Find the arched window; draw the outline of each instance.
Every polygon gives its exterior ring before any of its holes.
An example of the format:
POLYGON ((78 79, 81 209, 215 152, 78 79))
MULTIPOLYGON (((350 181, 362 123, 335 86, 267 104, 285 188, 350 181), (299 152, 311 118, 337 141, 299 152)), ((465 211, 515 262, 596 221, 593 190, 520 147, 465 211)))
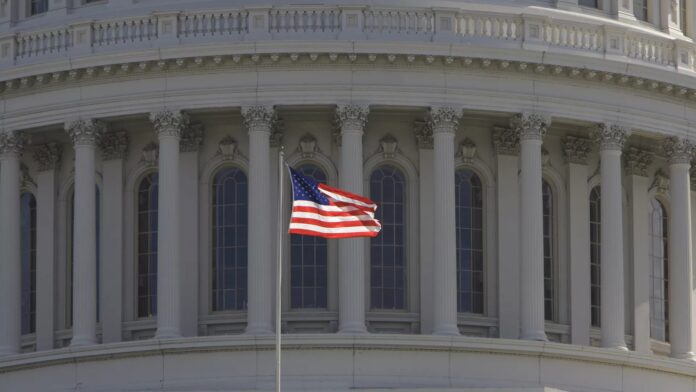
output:
POLYGON ((543 181, 542 186, 543 214, 543 247, 544 281, 544 308, 545 320, 552 321, 556 321, 556 308, 555 304, 556 282, 556 267, 554 261, 554 217, 553 190, 547 181, 543 181))
POLYGON ((149 173, 143 177, 138 186, 137 203, 137 220, 138 224, 137 233, 137 314, 140 318, 153 316, 157 314, 157 257, 158 223, 158 173, 149 173))
MULTIPOLYGON (((327 265, 328 259, 326 239, 318 237, 298 235, 292 234, 291 239, 291 308, 327 308, 327 265)), ((319 183, 327 183, 327 177, 324 171, 315 165, 306 164, 296 169, 304 175, 319 183)))
POLYGON ((382 229, 380 235, 371 239, 370 248, 370 287, 371 309, 406 309, 406 294, 405 289, 406 277, 405 234, 405 216, 404 205, 406 188, 405 177, 399 169, 390 165, 383 165, 373 171, 370 178, 370 197, 378 206, 376 217, 382 224, 382 229))
POLYGON ((20 208, 21 224, 20 228, 21 244, 21 288, 22 292, 21 301, 21 334, 30 334, 36 332, 36 221, 36 198, 30 193, 22 193, 20 201, 20 208))
POLYGON ((228 167, 219 171, 214 177, 212 193, 213 197, 213 236, 212 289, 212 311, 221 311, 244 310, 247 306, 247 276, 248 254, 248 183, 246 174, 237 167, 228 167))
POLYGON ((651 199, 650 225, 651 237, 651 284, 650 307, 650 332, 652 338, 663 341, 669 341, 669 319, 668 296, 669 289, 668 272, 668 226, 669 224, 667 212, 662 203, 655 199, 651 199))
POLYGON ((465 169, 455 171, 455 198, 457 261, 457 308, 459 313, 473 313, 482 314, 484 310, 483 255, 483 198, 481 181, 473 171, 465 169))
POLYGON ((601 312, 600 303, 601 288, 600 284, 601 280, 600 258, 601 236, 601 209, 600 186, 595 186, 590 193, 590 256, 591 288, 591 326, 597 327, 601 327, 601 312))

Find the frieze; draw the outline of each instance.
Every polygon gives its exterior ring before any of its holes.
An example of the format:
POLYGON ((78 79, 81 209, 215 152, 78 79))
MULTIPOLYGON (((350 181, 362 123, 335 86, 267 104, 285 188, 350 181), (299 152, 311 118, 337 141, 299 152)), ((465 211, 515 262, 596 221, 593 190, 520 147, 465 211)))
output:
POLYGON ((568 163, 587 165, 588 156, 592 149, 592 144, 590 139, 576 136, 566 136, 562 143, 564 155, 568 163))
POLYGON ((634 175, 646 177, 648 176, 648 169, 653 161, 653 152, 633 146, 630 146, 623 152, 626 171, 627 175, 634 175))
POLYGON ((414 133, 416 138, 416 142, 419 149, 433 149, 433 134, 432 123, 429 121, 424 121, 418 120, 414 122, 414 133))
POLYGON ((196 124, 191 124, 183 129, 182 131, 180 143, 180 152, 193 152, 198 151, 203 142, 204 138, 204 129, 203 124, 198 123, 196 124))
POLYGON ((492 140, 494 149, 497 155, 519 155, 519 134, 515 129, 500 127, 494 127, 492 140))
POLYGON ((114 132, 108 132, 101 136, 99 145, 102 152, 102 159, 107 160, 124 159, 127 153, 129 140, 126 131, 116 131, 114 132))
POLYGON ((45 144, 37 146, 34 152, 33 157, 38 164, 38 171, 42 171, 57 170, 60 166, 62 158, 62 148, 60 144, 56 142, 50 142, 45 144))

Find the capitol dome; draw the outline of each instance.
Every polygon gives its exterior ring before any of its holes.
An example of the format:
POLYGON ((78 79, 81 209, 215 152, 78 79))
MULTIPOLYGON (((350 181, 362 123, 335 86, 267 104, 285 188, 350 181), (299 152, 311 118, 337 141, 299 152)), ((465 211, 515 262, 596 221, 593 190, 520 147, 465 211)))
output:
POLYGON ((696 0, 333 0, 318 2, 215 0, 0 0, 0 392, 225 391, 273 390, 276 259, 282 259, 282 388, 287 391, 565 391, 696 391, 693 224, 696 220, 696 172, 691 172, 696 136, 696 0), (280 151, 290 166, 319 182, 368 197, 377 203, 382 232, 375 238, 328 239, 286 234, 291 205, 288 179, 281 183, 280 151))

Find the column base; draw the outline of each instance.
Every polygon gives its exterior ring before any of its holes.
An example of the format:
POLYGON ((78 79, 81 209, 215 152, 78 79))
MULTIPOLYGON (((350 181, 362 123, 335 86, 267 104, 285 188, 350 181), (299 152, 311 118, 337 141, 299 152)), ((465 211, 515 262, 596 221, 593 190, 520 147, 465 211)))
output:
POLYGON ((351 322, 340 325, 337 334, 367 334, 368 332, 364 322, 351 322))
POLYGON ((96 338, 92 337, 78 336, 72 338, 70 343, 70 347, 79 347, 83 346, 96 345, 97 343, 96 338))
POLYGON ((181 334, 179 330, 169 327, 165 327, 167 328, 158 328, 154 337, 154 339, 160 339, 158 340, 167 339, 171 339, 180 338, 181 334))
POLYGON ((432 333, 432 335, 439 336, 459 336, 460 332, 457 326, 455 325, 445 325, 440 327, 436 327, 432 333))
POLYGON ((530 330, 532 331, 523 331, 520 335, 520 339, 524 340, 537 341, 548 341, 547 337, 544 331, 534 330, 530 330))
POLYGON ((687 352, 685 353, 672 353, 671 356, 672 358, 677 359, 691 361, 696 361, 696 355, 692 352, 687 352))
POLYGON ((628 351, 628 348, 625 342, 626 341, 602 341, 602 347, 605 348, 618 350, 623 351, 628 351))

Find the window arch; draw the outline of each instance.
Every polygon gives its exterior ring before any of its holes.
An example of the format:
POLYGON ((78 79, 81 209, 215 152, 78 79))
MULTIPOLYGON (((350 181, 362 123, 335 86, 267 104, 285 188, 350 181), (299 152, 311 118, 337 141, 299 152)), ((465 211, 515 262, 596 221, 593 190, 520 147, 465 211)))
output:
POLYGON ((650 333, 652 338, 663 341, 669 341, 669 310, 668 303, 669 283, 668 278, 669 268, 668 229, 669 223, 667 211, 662 203, 658 200, 653 198, 651 202, 650 222, 651 240, 651 284, 650 307, 650 333))
POLYGON ((372 238, 370 244, 370 287, 371 309, 406 309, 406 293, 405 288, 407 267, 405 252, 405 213, 404 209, 406 186, 405 177, 402 171, 393 165, 382 165, 374 170, 370 177, 370 197, 379 207, 376 213, 376 217, 382 224, 382 230, 379 236, 372 238))
POLYGON ((137 231, 137 314, 138 318, 150 317, 157 314, 157 262, 158 218, 158 172, 151 172, 142 178, 137 189, 137 220, 138 224, 137 231))
POLYGON ((236 167, 226 167, 219 171, 214 178, 212 188, 213 214, 212 218, 213 238, 212 283, 212 311, 225 311, 244 310, 247 306, 248 229, 248 182, 246 174, 240 169, 236 167))
POLYGON ((544 275, 544 310, 545 320, 550 321, 556 321, 556 274, 557 274, 554 255, 555 249, 555 229, 554 202, 553 187, 544 179, 542 184, 543 218, 543 253, 544 275))
POLYGON ((483 240, 483 197, 482 184, 478 175, 469 169, 460 169, 455 172, 455 201, 457 258, 457 308, 459 313, 471 313, 484 314, 484 289, 483 266, 484 249, 483 240))
POLYGON ((600 262, 601 238, 601 196, 600 187, 596 186, 591 190, 589 199, 590 207, 590 251, 591 295, 591 326, 597 327, 601 327, 601 284, 601 266, 600 262))
POLYGON ((36 227, 37 223, 36 206, 36 200, 33 194, 29 193, 22 193, 20 200, 20 213, 21 219, 20 227, 21 249, 21 285, 22 289, 21 300, 21 334, 30 334, 36 332, 36 227))
MULTIPOLYGON (((318 237, 298 235, 293 234, 290 241, 291 247, 291 308, 318 308, 323 309, 327 308, 328 252, 326 239, 318 237)), ((313 164, 305 164, 296 168, 301 173, 319 183, 327 183, 327 174, 320 168, 313 164)))

